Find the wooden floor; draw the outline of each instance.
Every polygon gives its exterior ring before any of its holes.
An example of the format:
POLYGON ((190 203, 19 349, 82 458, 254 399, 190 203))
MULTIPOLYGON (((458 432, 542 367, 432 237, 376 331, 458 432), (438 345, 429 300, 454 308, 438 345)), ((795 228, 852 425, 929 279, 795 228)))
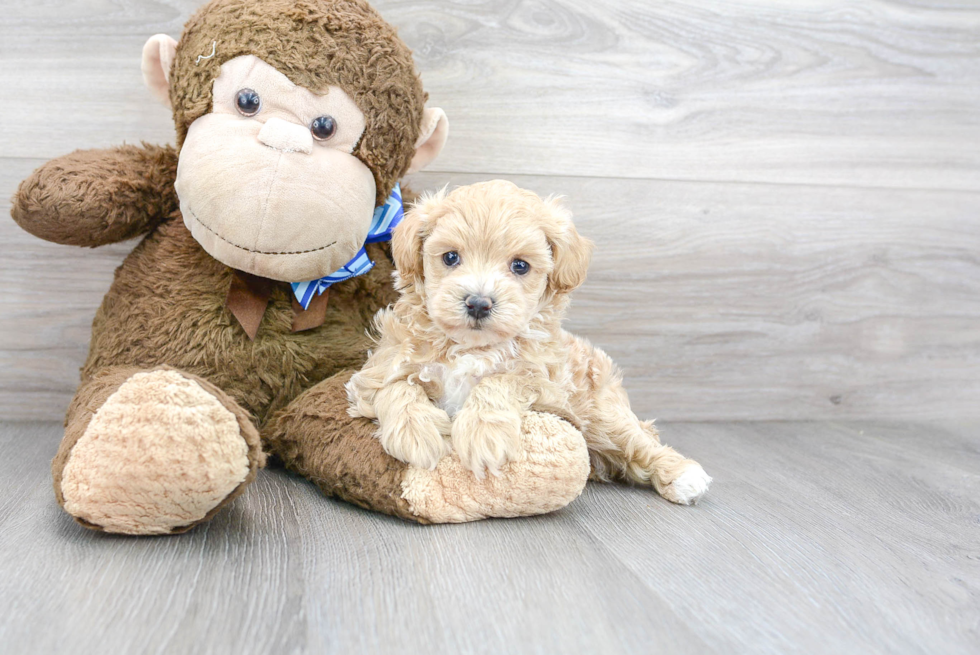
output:
POLYGON ((969 654, 980 649, 980 425, 760 422, 756 423, 679 423, 660 426, 667 440, 701 461, 716 480, 710 493, 698 508, 675 507, 643 489, 591 484, 582 497, 557 514, 527 519, 422 527, 383 517, 320 496, 311 485, 280 470, 264 471, 246 494, 209 524, 183 536, 159 538, 124 538, 92 533, 76 525, 54 504, 47 468, 61 433, 57 424, 0 424, 0 652, 7 653, 673 653, 969 654))
MULTIPOLYGON (((595 485, 563 512, 532 519, 422 528, 322 498, 306 481, 268 470, 232 507, 189 535, 135 540, 96 534, 77 527, 54 503, 48 467, 87 350, 92 316, 131 242, 90 251, 43 243, 0 218, 0 420, 0 448, 0 653, 693 653, 980 654, 980 99, 980 8, 973 0, 777 1, 771 0, 373 0, 414 51, 432 105, 446 109, 452 128, 447 149, 431 168, 410 181, 417 190, 503 177, 544 194, 565 194, 581 231, 598 243, 589 281, 575 296, 568 326, 604 348, 623 365, 634 408, 645 417, 660 417, 666 440, 702 462, 716 482, 699 508, 674 508, 646 490, 595 485)), ((0 16, 0 215, 19 181, 48 159, 79 148, 175 140, 171 117, 142 87, 139 56, 145 39, 159 31, 175 36, 202 0, 5 1, 0 16)))

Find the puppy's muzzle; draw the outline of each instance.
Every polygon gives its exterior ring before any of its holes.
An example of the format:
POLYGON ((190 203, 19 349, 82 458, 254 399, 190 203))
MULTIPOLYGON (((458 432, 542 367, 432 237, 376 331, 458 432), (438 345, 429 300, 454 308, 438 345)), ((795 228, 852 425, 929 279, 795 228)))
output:
POLYGON ((491 312, 493 306, 493 302, 491 298, 485 296, 475 295, 469 295, 464 300, 467 315, 475 319, 480 320, 486 318, 491 312))

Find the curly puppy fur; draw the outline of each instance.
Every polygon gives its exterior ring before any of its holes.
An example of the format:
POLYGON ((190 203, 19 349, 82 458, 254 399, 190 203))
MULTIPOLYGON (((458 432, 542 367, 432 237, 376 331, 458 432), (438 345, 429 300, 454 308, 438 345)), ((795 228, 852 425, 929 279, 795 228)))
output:
POLYGON ((595 478, 613 477, 654 486, 666 499, 683 504, 697 502, 711 482, 700 465, 661 443, 651 422, 640 421, 631 410, 618 368, 603 351, 564 331, 560 324, 569 300, 569 293, 585 281, 592 244, 577 233, 567 212, 553 199, 544 200, 507 182, 495 181, 442 192, 420 200, 394 234, 393 247, 400 297, 393 307, 379 312, 375 321, 380 340, 365 366, 347 385, 352 415, 378 419, 380 443, 390 455, 420 467, 431 468, 450 450, 450 442, 465 466, 481 477, 485 469, 495 474, 519 453, 521 416, 529 410, 548 411, 567 418, 582 431, 590 450, 595 478), (488 316, 472 311, 475 297, 491 303, 488 316))

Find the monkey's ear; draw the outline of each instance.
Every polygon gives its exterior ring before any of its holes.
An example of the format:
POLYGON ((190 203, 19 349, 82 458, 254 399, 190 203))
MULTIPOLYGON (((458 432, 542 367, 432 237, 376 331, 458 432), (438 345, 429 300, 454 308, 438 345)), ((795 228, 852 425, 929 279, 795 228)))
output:
POLYGON ((448 138, 449 126, 448 119, 444 111, 439 108, 425 108, 423 116, 421 133, 415 145, 415 152, 408 170, 407 175, 420 171, 428 165, 440 154, 448 138))
POLYGON ((149 38, 143 48, 141 66, 144 82, 153 95, 167 107, 171 107, 169 92, 169 75, 176 53, 177 41, 165 34, 158 34, 149 38))

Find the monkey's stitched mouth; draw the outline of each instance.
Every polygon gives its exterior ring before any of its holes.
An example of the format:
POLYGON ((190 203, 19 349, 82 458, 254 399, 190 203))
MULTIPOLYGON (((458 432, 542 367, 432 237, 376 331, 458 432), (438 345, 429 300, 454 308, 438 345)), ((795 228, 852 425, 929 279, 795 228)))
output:
POLYGON ((236 248, 249 253, 267 255, 293 255, 304 254, 321 251, 330 248, 338 243, 335 241, 320 247, 299 251, 287 251, 283 252, 277 251, 264 251, 252 249, 242 246, 231 241, 226 238, 202 221, 195 213, 192 208, 188 207, 188 210, 194 220, 220 240, 236 248))

